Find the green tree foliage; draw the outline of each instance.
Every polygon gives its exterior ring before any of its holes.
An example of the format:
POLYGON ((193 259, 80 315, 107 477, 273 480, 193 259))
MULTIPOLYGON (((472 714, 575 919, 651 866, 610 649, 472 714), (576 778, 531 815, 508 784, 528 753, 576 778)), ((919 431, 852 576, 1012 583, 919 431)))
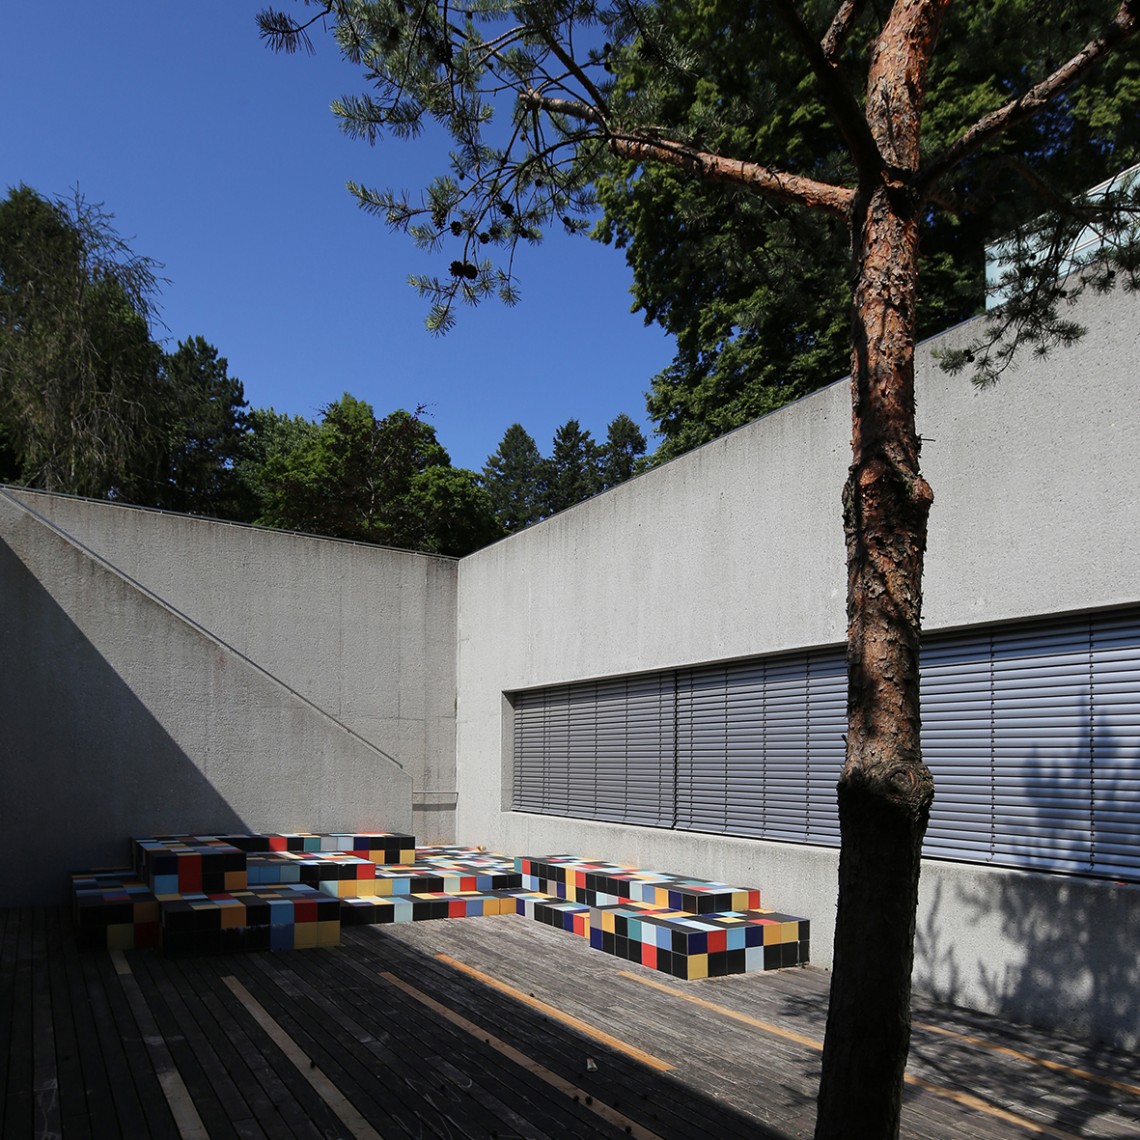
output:
MULTIPOLYGON (((621 163, 597 184, 605 216, 595 235, 624 249, 633 273, 637 308, 676 337, 678 351, 671 365, 651 381, 648 408, 663 438, 654 459, 664 460, 841 377, 850 365, 848 233, 836 219, 760 198, 737 186, 712 185, 674 167, 621 163)), ((1121 54, 1051 111, 1010 130, 997 162, 987 153, 969 157, 943 198, 947 209, 929 209, 922 241, 917 336, 926 337, 981 311, 985 291, 984 246, 995 238, 1051 216, 1044 246, 1057 259, 1081 223, 1078 193, 1140 159, 1140 60, 1121 54)), ((666 119, 705 149, 758 160, 778 154, 791 169, 809 167, 827 178, 849 177, 853 170, 844 139, 830 119, 818 86, 803 70, 799 46, 773 33, 777 15, 734 0, 660 0, 654 40, 667 43, 684 64, 666 73, 660 97, 666 119)), ((1003 105, 1016 85, 1008 75, 1045 75, 1071 53, 1077 21, 1091 28, 1111 15, 1112 5, 1041 4, 1040 0, 1009 0, 999 4, 953 6, 947 14, 930 77, 922 148, 932 155, 951 143, 965 124, 1003 105)), ((628 57, 621 84, 632 90, 663 80, 651 53, 628 57)), ((865 21, 851 35, 846 58, 864 55, 872 29, 865 21)), ((810 24, 829 19, 825 4, 806 5, 810 24)), ((1046 339, 1061 319, 1056 309, 1039 334, 1046 339)), ((1040 288, 1027 308, 1041 316, 1040 288)), ((989 360, 975 345, 969 363, 989 360)))
POLYGON ((502 537, 505 531, 495 514, 492 501, 478 476, 470 470, 437 464, 426 468, 412 478, 406 498, 407 513, 417 529, 418 537, 413 544, 416 549, 446 555, 463 556, 502 537))
POLYGON ((46 489, 98 496, 123 493, 152 477, 164 448, 169 394, 161 379, 161 351, 151 338, 149 324, 156 290, 155 263, 132 253, 111 225, 111 216, 77 196, 72 202, 51 201, 23 184, 11 190, 0 206, 0 422, 4 422, 22 481, 46 489))
POLYGON ((228 363, 215 347, 199 336, 180 342, 175 352, 165 355, 163 371, 174 412, 168 424, 168 444, 159 481, 152 495, 138 499, 172 510, 238 520, 246 510, 236 466, 246 433, 246 402, 241 381, 228 375, 228 363))
POLYGON ((483 469, 483 484, 492 501, 495 516, 507 533, 512 533, 532 524, 543 517, 545 500, 543 484, 545 469, 542 457, 534 439, 520 424, 516 423, 508 427, 496 451, 489 456, 483 469))
POLYGON ((635 422, 625 413, 620 413, 608 426, 606 443, 601 447, 600 470, 601 489, 609 489, 631 478, 637 469, 639 462, 646 452, 647 444, 644 434, 635 422))
POLYGON ((472 473, 452 468, 448 454, 435 438, 435 431, 417 416, 401 409, 379 420, 370 405, 348 394, 324 408, 319 425, 271 413, 251 413, 253 443, 239 467, 243 481, 260 497, 259 524, 428 552, 463 554, 501 535, 490 500, 472 473))
MULTIPOLYGON (((737 187, 712 185, 673 168, 641 168, 618 162, 597 185, 605 216, 595 235, 626 250, 638 309, 677 338, 674 362, 650 382, 649 411, 663 438, 654 459, 667 459, 835 380, 848 370, 850 345, 846 229, 833 219, 764 200, 737 187)), ((1076 219, 1069 202, 1085 188, 1140 160, 1140 63, 1121 55, 1109 61, 1096 84, 1079 89, 1050 115, 1037 116, 1012 132, 1000 163, 981 155, 964 164, 954 210, 930 210, 922 240, 917 334, 926 337, 982 310, 985 293, 984 245, 1065 203, 1070 223, 1076 219)), ((671 118, 704 147, 755 158, 779 153, 793 164, 810 153, 813 168, 832 177, 851 172, 844 140, 830 122, 820 91, 804 72, 797 47, 772 32, 776 17, 732 0, 662 0, 657 9, 685 59, 662 96, 671 118), (747 109, 766 106, 760 118, 747 109)), ((1025 75, 1044 74, 1071 49, 1074 6, 1010 0, 992 5, 959 5, 949 10, 930 78, 922 147, 934 155, 974 119, 998 108, 1009 95, 1008 68, 1011 44, 1017 45, 1025 75)), ((651 59, 635 58, 621 79, 631 87, 653 80, 651 59)), ((863 54, 872 28, 864 23, 852 37, 846 55, 863 54)), ((1059 236, 1049 249, 1065 249, 1059 236)))
POLYGON ((549 515, 568 508, 596 494, 601 488, 601 453, 590 432, 582 429, 577 419, 571 419, 557 429, 554 437, 551 456, 546 462, 545 485, 546 498, 545 513, 549 515))

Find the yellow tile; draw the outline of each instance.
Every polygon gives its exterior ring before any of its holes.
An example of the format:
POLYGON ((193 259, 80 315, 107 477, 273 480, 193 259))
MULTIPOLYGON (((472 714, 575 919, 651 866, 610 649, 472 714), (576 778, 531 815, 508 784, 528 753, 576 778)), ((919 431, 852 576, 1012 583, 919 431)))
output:
POLYGON ((134 925, 130 923, 107 925, 107 945, 109 949, 125 950, 134 948, 134 925))
POLYGON ((224 872, 224 885, 227 892, 235 890, 240 890, 247 887, 247 872, 244 869, 224 872))
POLYGON ((782 924, 772 923, 763 927, 764 935, 764 946, 780 944, 783 940, 782 929, 782 924))
POLYGON ((295 924, 293 943, 295 949, 301 949, 312 948, 318 945, 318 929, 319 923, 305 922, 295 924))
POLYGON ((700 954, 698 955, 690 955, 688 959, 688 979, 691 980, 703 979, 708 977, 708 954, 700 954))
POLYGON ((782 934, 781 942, 786 943, 799 941, 799 925, 798 921, 780 923, 782 934))
POLYGON ((240 904, 221 906, 221 929, 240 928, 246 925, 246 908, 240 904))
POLYGON ((322 921, 308 925, 316 927, 317 946, 335 946, 340 942, 341 922, 337 919, 322 921))

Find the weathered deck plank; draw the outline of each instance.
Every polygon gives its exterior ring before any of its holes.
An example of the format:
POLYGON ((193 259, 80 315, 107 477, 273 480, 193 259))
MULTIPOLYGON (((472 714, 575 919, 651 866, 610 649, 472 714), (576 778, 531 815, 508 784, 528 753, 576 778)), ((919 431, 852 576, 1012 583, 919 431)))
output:
MULTIPOLYGON (((685 983, 593 951, 579 938, 513 917, 345 929, 341 948, 286 953, 167 958, 157 952, 77 952, 65 911, 0 910, 0 1124, 6 1137, 179 1136, 173 1104, 184 1132, 270 1140, 351 1137, 357 1120, 369 1134, 387 1137, 623 1137, 627 1121, 636 1135, 685 1140, 693 1136, 794 1138, 811 1136, 828 986, 827 974, 809 969, 685 983), (672 1066, 662 1073, 623 1051, 621 1041, 672 1066), (304 1074, 305 1062, 327 1078, 326 1101, 304 1074), (269 1016, 276 1039, 256 1019, 242 989, 269 1016), (479 972, 512 986, 522 1000, 481 980, 479 972), (589 1025, 621 1040, 607 1044, 586 1033, 589 1025)), ((924 1140, 958 1137, 1140 1137, 1140 1068, 1137 1057, 918 1000, 902 1134, 924 1140)))

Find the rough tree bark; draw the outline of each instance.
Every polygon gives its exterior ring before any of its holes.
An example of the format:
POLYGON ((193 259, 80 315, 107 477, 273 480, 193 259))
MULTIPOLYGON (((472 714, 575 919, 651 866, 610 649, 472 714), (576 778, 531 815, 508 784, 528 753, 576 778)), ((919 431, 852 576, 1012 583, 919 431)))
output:
POLYGON ((921 196, 915 185, 926 72, 946 0, 913 0, 896 6, 876 46, 869 73, 866 115, 883 164, 873 180, 864 172, 851 214, 854 279, 852 375, 852 463, 843 496, 848 572, 848 728, 846 760, 838 788, 841 846, 835 952, 815 1137, 894 1137, 898 1134, 903 1076, 910 1038, 910 992, 921 847, 933 798, 933 780, 920 755, 919 638, 927 518, 934 496, 919 470, 920 442, 915 424, 914 343, 921 196))

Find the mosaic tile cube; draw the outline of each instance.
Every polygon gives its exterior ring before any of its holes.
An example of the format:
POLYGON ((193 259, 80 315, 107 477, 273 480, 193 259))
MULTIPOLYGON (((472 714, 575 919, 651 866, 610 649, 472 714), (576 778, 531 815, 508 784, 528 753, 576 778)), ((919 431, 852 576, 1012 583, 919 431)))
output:
POLYGON ((161 943, 159 902, 147 884, 138 879, 131 869, 118 869, 75 874, 70 877, 73 924, 78 944, 84 948, 133 949, 158 947, 161 943))
POLYGON ((190 892, 222 892, 247 886, 245 852, 221 839, 191 835, 169 835, 133 839, 134 865, 138 878, 147 883, 156 895, 162 896, 190 892))
POLYGON ((509 892, 515 903, 515 914, 585 937, 589 937, 590 927, 590 908, 584 904, 555 897, 541 892, 517 891, 509 892))
POLYGON ((510 863, 470 862, 452 859, 421 858, 412 864, 376 865, 373 880, 359 880, 354 884, 342 882, 335 890, 324 886, 327 892, 346 897, 354 895, 401 895, 423 893, 462 893, 478 891, 512 890, 521 888, 522 876, 512 870, 510 863))
POLYGON ((306 885, 297 884, 271 888, 260 887, 220 894, 190 894, 161 902, 163 948, 169 952, 227 952, 241 950, 280 950, 337 945, 340 937, 340 907, 337 901, 306 885))
POLYGON ((719 913, 731 910, 756 909, 762 904, 758 890, 601 862, 584 860, 574 856, 556 855, 540 857, 518 857, 514 865, 524 876, 524 885, 532 889, 592 905, 608 905, 624 899, 650 903, 656 906, 700 914, 719 913))
POLYGON ((504 892, 474 892, 446 893, 426 892, 406 895, 364 896, 340 899, 341 920, 346 925, 385 924, 453 918, 476 917, 514 913, 514 899, 504 892))
POLYGON ((628 903, 611 907, 591 908, 590 938, 592 947, 686 980, 804 965, 810 960, 810 921, 785 914, 758 910, 711 915, 659 910, 647 904, 628 903))
POLYGON ((263 853, 252 853, 247 856, 247 867, 250 886, 263 886, 278 883, 302 883, 316 888, 326 881, 372 881, 375 877, 378 865, 353 853, 337 851, 274 851, 263 853))

